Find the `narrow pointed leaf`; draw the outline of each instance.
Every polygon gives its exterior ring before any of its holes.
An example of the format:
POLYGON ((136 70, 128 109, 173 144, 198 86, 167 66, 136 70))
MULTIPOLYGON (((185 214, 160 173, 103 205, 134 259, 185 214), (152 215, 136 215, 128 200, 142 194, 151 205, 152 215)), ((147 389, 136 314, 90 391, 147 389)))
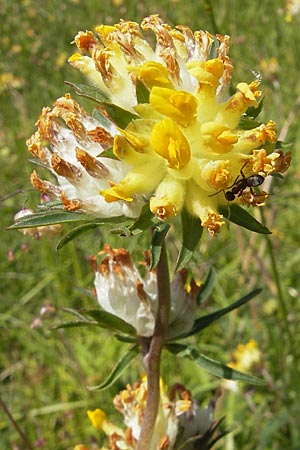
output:
POLYGON ((151 261, 150 270, 154 269, 157 265, 159 261, 161 253, 161 248, 166 235, 170 227, 170 225, 164 222, 160 222, 155 228, 153 233, 150 251, 151 251, 151 261))
POLYGON ((62 249, 63 247, 74 239, 83 234, 93 229, 100 227, 102 224, 91 222, 93 223, 89 223, 78 226, 69 231, 61 238, 56 246, 57 251, 62 249))
POLYGON ((270 230, 259 222, 252 216, 243 208, 236 204, 232 204, 225 206, 219 207, 219 212, 230 221, 247 229, 254 232, 264 234, 271 234, 270 230))
POLYGON ((197 296, 196 301, 198 306, 205 300, 208 298, 212 291, 214 285, 216 272, 214 268, 212 267, 211 267, 203 285, 200 290, 197 296))
POLYGON ((159 223, 159 219, 151 212, 149 207, 149 203, 146 203, 143 207, 139 217, 137 219, 129 228, 130 231, 132 235, 138 234, 146 230, 147 229, 156 225, 159 223))
POLYGON ((200 219, 196 217, 191 215, 184 208, 181 214, 182 232, 182 247, 180 251, 176 265, 176 271, 179 271, 185 267, 189 261, 192 256, 194 251, 198 244, 202 235, 203 230, 200 219))
POLYGON ((101 390, 105 389, 109 387, 116 382, 116 380, 120 377, 124 370, 128 367, 132 360, 136 358, 136 357, 139 353, 138 346, 134 345, 136 346, 131 347, 122 357, 112 371, 105 381, 97 386, 92 387, 87 385, 87 389, 94 391, 95 390, 101 390))
POLYGON ((84 314, 89 316, 97 322, 99 326, 115 331, 131 335, 135 335, 136 331, 134 327, 115 315, 99 309, 93 309, 91 310, 83 310, 84 314))
POLYGON ((176 340, 185 338, 195 334, 201 331, 206 328, 214 322, 235 309, 245 304, 261 292, 262 289, 256 289, 251 292, 228 306, 205 316, 197 318, 194 323, 193 328, 188 332, 177 337, 176 336, 176 340))
POLYGON ((95 87, 82 84, 76 84, 65 80, 65 84, 72 87, 75 91, 77 95, 82 96, 91 100, 99 103, 106 102, 110 100, 109 96, 98 88, 95 87))
POLYGON ((138 119, 139 117, 138 115, 134 114, 129 111, 122 108, 114 104, 106 102, 102 103, 109 115, 118 127, 125 129, 130 122, 135 119, 138 119))
MULTIPOLYGON (((102 219, 96 219, 91 222, 85 223, 68 231, 60 240, 57 245, 56 248, 58 251, 71 241, 81 235, 89 231, 99 227, 113 225, 117 223, 119 224, 123 221, 125 224, 129 220, 124 221, 124 217, 114 217, 116 218, 102 219)), ((118 228, 118 230, 116 229, 111 230, 112 232, 120 234, 124 235, 125 229, 118 228)), ((130 233, 128 232, 126 235, 130 233)))
POLYGON ((58 210, 49 210, 36 213, 26 216, 19 220, 15 223, 8 227, 9 230, 15 229, 28 228, 51 225, 64 223, 69 222, 69 223, 74 222, 84 221, 94 218, 86 214, 75 212, 70 212, 58 210))
MULTIPOLYGON (((243 373, 232 368, 221 362, 208 357, 206 355, 200 354, 195 348, 186 345, 182 345, 182 350, 178 352, 178 343, 175 354, 180 357, 188 359, 193 361, 200 367, 204 369, 209 373, 217 377, 231 380, 236 381, 240 381, 256 385, 266 385, 265 381, 255 376, 243 373)), ((173 354, 173 346, 170 350, 173 354)), ((169 351, 169 348, 168 344, 166 347, 169 351)))
POLYGON ((100 327, 100 326, 96 321, 82 320, 78 320, 74 321, 68 321, 62 322, 58 324, 52 326, 49 328, 53 330, 69 328, 93 326, 100 327))

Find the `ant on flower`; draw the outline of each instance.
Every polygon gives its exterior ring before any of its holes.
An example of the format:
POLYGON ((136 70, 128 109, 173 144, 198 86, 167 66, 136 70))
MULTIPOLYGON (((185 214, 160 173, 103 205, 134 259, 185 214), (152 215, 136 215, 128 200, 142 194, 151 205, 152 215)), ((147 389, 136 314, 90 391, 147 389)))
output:
POLYGON ((255 193, 252 188, 262 185, 265 179, 262 175, 258 174, 254 174, 246 177, 243 171, 244 167, 248 164, 247 160, 240 170, 240 175, 238 175, 233 184, 228 187, 225 193, 224 189, 215 193, 210 195, 211 196, 217 195, 218 193, 223 192, 226 199, 228 202, 235 200, 236 196, 240 197, 244 195, 245 188, 249 188, 251 193, 252 197, 255 197, 255 193))

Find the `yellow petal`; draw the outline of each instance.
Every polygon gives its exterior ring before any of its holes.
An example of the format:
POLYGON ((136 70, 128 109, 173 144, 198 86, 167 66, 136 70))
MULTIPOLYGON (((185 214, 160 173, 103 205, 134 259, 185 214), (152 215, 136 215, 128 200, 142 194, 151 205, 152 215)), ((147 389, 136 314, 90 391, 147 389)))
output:
POLYGON ((150 103, 152 107, 165 116, 169 117, 183 126, 186 127, 194 120, 197 110, 198 102, 196 98, 191 94, 184 91, 176 91, 172 89, 165 88, 154 86, 150 93, 150 103))
POLYGON ((155 152, 167 160, 170 168, 177 169, 182 169, 189 163, 191 156, 190 146, 187 140, 174 121, 170 119, 166 119, 154 125, 151 136, 151 143, 155 152))
POLYGON ((169 79, 169 72, 166 67, 159 63, 154 61, 148 61, 140 66, 128 66, 128 71, 136 74, 146 85, 150 90, 153 86, 168 87, 173 87, 169 79))
POLYGON ((94 428, 98 429, 96 430, 101 430, 103 426, 103 424, 106 419, 106 414, 100 409, 98 408, 93 411, 89 410, 87 412, 88 417, 90 420, 94 428))

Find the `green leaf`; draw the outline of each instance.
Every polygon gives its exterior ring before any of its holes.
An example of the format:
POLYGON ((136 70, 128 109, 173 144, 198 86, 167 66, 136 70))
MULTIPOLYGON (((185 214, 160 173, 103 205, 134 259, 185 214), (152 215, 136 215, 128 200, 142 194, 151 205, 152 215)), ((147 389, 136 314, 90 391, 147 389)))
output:
POLYGON ((131 234, 135 235, 143 232, 147 229, 156 225, 160 222, 155 215, 151 212, 149 207, 149 203, 147 202, 142 209, 140 215, 137 219, 129 228, 131 234))
POLYGON ((201 331, 206 328, 214 322, 235 309, 247 303, 248 302, 262 291, 262 289, 256 289, 251 292, 228 306, 205 316, 197 318, 194 323, 193 328, 188 332, 176 337, 176 340, 185 338, 195 334, 201 331))
POLYGON ((135 345, 130 348, 122 357, 118 362, 110 374, 104 382, 97 386, 92 387, 87 385, 87 389, 92 390, 90 391, 98 390, 102 390, 107 388, 111 386, 120 377, 123 372, 129 365, 133 359, 135 359, 139 352, 138 346, 135 345))
POLYGON ((254 232, 264 234, 271 234, 270 230, 259 222, 252 216, 243 208, 236 204, 231 204, 226 206, 222 206, 218 208, 220 213, 230 221, 247 229, 254 232))
POLYGON ((63 247, 74 239, 83 234, 93 229, 100 227, 102 224, 91 222, 93 223, 87 223, 74 228, 66 233, 59 241, 56 246, 56 250, 58 251, 62 249, 63 247))
POLYGON ((198 306, 205 300, 208 298, 212 291, 214 285, 216 272, 214 268, 212 267, 211 267, 203 285, 200 290, 197 296, 196 301, 198 306))
POLYGON ((65 84, 72 87, 75 91, 77 95, 82 96, 96 102, 101 103, 106 102, 110 100, 110 98, 106 92, 102 91, 98 88, 95 87, 82 84, 76 84, 65 80, 65 84))
MULTIPOLYGON (((122 220, 126 223, 123 216, 112 218, 97 219, 91 222, 86 223, 78 226, 69 231, 61 238, 56 247, 57 250, 59 250, 74 239, 83 234, 91 230, 104 226, 113 225, 116 223, 120 224, 122 220)), ((118 229, 112 228, 111 232, 120 234, 124 235, 126 228, 119 228, 118 229)), ((129 236, 129 232, 125 234, 129 236)))
POLYGON ((62 211, 60 210, 49 210, 32 214, 24 217, 13 224, 7 228, 8 230, 15 229, 29 228, 43 226, 52 225, 62 223, 67 223, 73 222, 84 221, 95 217, 83 213, 62 211))
POLYGON ((181 345, 181 349, 182 350, 178 351, 179 348, 177 343, 174 352, 173 348, 168 345, 166 347, 170 352, 175 354, 180 357, 191 360, 197 364, 200 367, 204 369, 209 373, 217 377, 231 380, 236 381, 240 381, 245 382, 256 385, 266 385, 265 381, 255 376, 243 373, 232 368, 221 362, 208 357, 204 355, 199 353, 196 349, 190 346, 185 345, 181 345))
POLYGON ((106 110, 109 115, 118 127, 125 129, 130 122, 135 119, 138 119, 139 117, 138 115, 134 114, 129 111, 122 108, 114 104, 106 102, 102 103, 106 110))
POLYGON ((90 310, 84 310, 83 313, 93 318, 97 323, 100 327, 123 333, 130 335, 135 335, 136 331, 134 327, 126 322, 122 319, 112 314, 102 310, 98 309, 94 309, 90 310))
POLYGON ((251 130, 261 125, 261 124, 262 123, 257 120, 247 116, 242 116, 239 122, 238 127, 239 129, 244 130, 251 130))
POLYGON ((153 270, 157 265, 159 261, 161 253, 161 248, 166 235, 170 227, 170 225, 165 222, 160 222, 155 228, 153 233, 151 245, 150 249, 151 255, 151 259, 150 270, 153 270))
POLYGON ((110 102, 110 98, 107 94, 99 89, 94 87, 81 84, 76 84, 66 81, 64 82, 73 87, 77 95, 82 96, 98 103, 102 105, 105 109, 114 122, 121 128, 125 128, 133 119, 139 118, 139 116, 128 111, 110 102))
POLYGON ((184 208, 181 214, 182 230, 182 246, 178 258, 176 265, 176 271, 179 271, 185 267, 192 256, 195 249, 199 242, 203 232, 203 228, 201 225, 201 220, 198 218, 189 214, 185 208, 184 208))
POLYGON ((61 322, 58 324, 51 326, 50 329, 53 330, 61 329, 78 327, 87 326, 94 326, 98 327, 100 326, 97 322, 93 321, 85 320, 78 320, 74 321, 69 321, 61 322))
POLYGON ((136 93, 138 104, 146 103, 150 103, 149 102, 150 91, 149 90, 142 81, 138 79, 136 85, 136 93))
MULTIPOLYGON (((110 129, 111 125, 111 121, 96 107, 93 111, 93 112, 92 116, 100 123, 102 127, 106 129, 110 129)), ((101 153, 101 158, 103 154, 104 153, 101 153)))

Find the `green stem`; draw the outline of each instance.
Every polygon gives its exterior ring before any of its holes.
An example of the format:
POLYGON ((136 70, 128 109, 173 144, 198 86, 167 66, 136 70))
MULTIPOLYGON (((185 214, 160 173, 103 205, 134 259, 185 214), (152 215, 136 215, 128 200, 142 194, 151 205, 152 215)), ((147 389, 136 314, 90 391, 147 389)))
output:
POLYGON ((150 343, 149 350, 144 357, 144 364, 146 369, 147 379, 147 401, 143 421, 140 437, 137 446, 137 450, 150 450, 151 441, 159 407, 160 395, 160 359, 163 346, 165 333, 168 325, 170 306, 170 283, 168 263, 165 242, 162 243, 160 259, 156 268, 157 278, 158 304, 158 309, 155 326, 154 333, 150 343))

